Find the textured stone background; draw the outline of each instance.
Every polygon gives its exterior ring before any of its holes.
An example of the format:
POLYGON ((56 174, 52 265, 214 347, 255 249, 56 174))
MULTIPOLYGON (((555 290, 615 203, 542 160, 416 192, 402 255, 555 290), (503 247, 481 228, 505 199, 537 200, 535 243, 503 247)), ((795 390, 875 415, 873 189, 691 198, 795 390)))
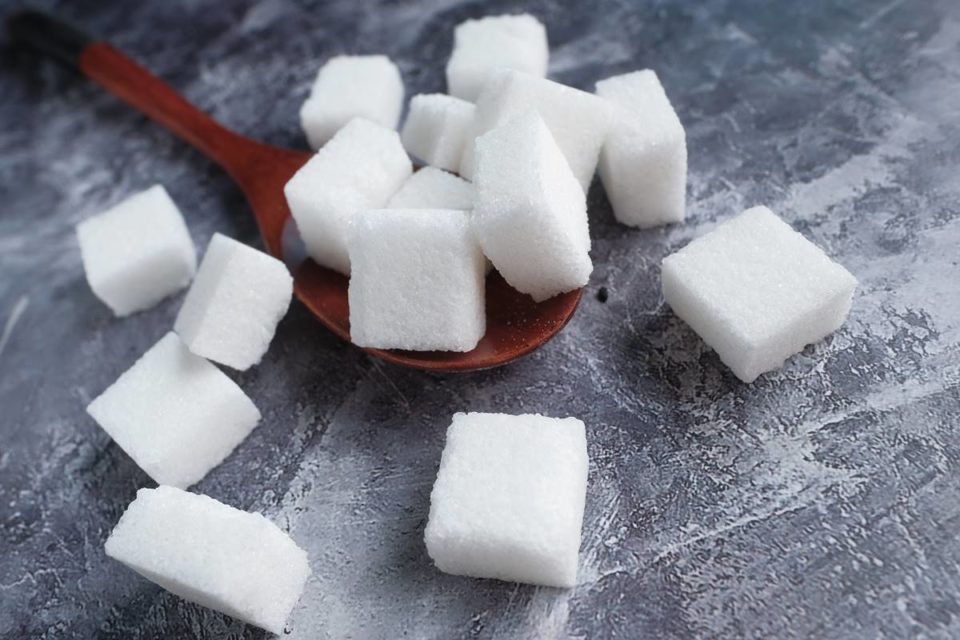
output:
MULTIPOLYGON (((452 25, 469 16, 528 8, 550 28, 552 77, 586 89, 603 76, 647 66, 657 69, 689 132, 689 223, 646 233, 617 226, 598 184, 590 196, 596 270, 577 316, 559 337, 528 359, 491 372, 444 377, 388 367, 337 341, 294 304, 262 365, 235 377, 264 412, 262 425, 195 489, 243 509, 263 510, 310 552, 313 575, 287 626, 293 638, 421 638, 960 637, 960 359, 960 5, 955 1, 711 2, 396 2, 176 1, 128 3, 85 0, 59 3, 59 11, 114 41, 232 128, 277 144, 303 147, 296 114, 318 65, 337 52, 384 52, 399 62, 409 93, 441 90, 452 25), (430 492, 449 416, 459 409, 577 415, 589 425, 590 476, 578 588, 565 591, 447 576, 433 569, 421 542, 430 492), (752 385, 740 384, 661 301, 658 270, 661 258, 745 207, 767 203, 860 278, 850 319, 838 333, 752 385), (601 285, 611 292, 606 304, 594 296, 601 285)), ((226 176, 186 146, 70 72, 5 47, 0 67, 0 636, 84 638, 264 637, 260 631, 173 597, 103 556, 102 543, 136 490, 151 483, 82 409, 171 326, 180 297, 127 320, 115 320, 87 289, 72 229, 79 220, 154 182, 164 183, 183 210, 198 248, 217 230, 259 245, 250 211, 226 176)))

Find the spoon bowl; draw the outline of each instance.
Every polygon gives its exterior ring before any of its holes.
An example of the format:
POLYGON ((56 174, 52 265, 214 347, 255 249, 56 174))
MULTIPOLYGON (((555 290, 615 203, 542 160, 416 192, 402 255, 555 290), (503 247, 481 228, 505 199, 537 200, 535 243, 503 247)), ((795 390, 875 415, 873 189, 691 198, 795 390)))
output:
MULTIPOLYGON (((294 294, 325 327, 344 340, 350 341, 347 276, 322 267, 290 248, 290 242, 283 242, 294 226, 282 187, 313 154, 263 144, 230 131, 185 100, 176 91, 116 49, 47 14, 30 10, 17 13, 7 22, 13 41, 40 51, 72 67, 192 145, 225 170, 244 192, 256 219, 267 251, 287 264, 294 276, 294 294)), ((510 287, 495 270, 486 279, 487 332, 475 348, 468 352, 363 349, 374 356, 398 365, 431 371, 466 371, 490 368, 511 362, 537 349, 560 331, 574 314, 583 290, 574 290, 539 303, 510 287)))

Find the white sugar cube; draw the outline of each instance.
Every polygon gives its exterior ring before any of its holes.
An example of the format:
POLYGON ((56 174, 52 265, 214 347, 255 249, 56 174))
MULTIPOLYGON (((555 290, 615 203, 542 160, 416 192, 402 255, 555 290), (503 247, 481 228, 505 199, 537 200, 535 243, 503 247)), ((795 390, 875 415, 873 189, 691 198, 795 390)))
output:
POLYGON ((472 184, 452 174, 430 167, 425 167, 413 173, 391 198, 386 207, 392 209, 452 209, 469 210, 473 208, 474 189, 472 184))
POLYGON ((177 596, 221 612, 277 634, 281 634, 289 614, 300 597, 310 572, 307 554, 285 533, 259 513, 244 512, 206 496, 190 493, 167 485, 153 489, 140 489, 104 544, 106 554, 177 596))
POLYGON ((351 219, 363 210, 383 208, 412 172, 412 164, 396 132, 364 119, 354 119, 342 129, 295 174, 285 186, 284 193, 301 236, 311 257, 321 265, 349 275, 350 266, 346 243, 347 230, 351 219))
POLYGON ((616 217, 621 223, 644 228, 682 221, 684 217, 687 168, 687 155, 685 131, 654 70, 644 70, 612 77, 597 83, 596 90, 598 95, 616 105, 614 120, 601 154, 599 172, 616 217))
POLYGON ((484 82, 493 70, 500 68, 519 70, 543 78, 547 71, 549 53, 546 29, 536 18, 528 14, 494 16, 468 20, 459 24, 454 30, 454 47, 446 68, 448 90, 451 95, 470 101, 476 100, 484 82))
POLYGON ((157 185, 130 197, 108 210, 76 225, 85 274, 93 292, 119 317, 148 308, 188 284, 196 269, 195 249, 180 211, 163 186, 157 185))
POLYGON ((237 445, 253 430, 260 418, 260 413, 251 401, 235 383, 214 365, 192 353, 173 332, 167 334, 87 407, 87 411, 123 450, 157 483, 185 488, 199 481, 230 454, 237 445))
POLYGON ((309 97, 303 104, 300 112, 301 124, 311 146, 317 150, 353 118, 361 117, 393 129, 397 127, 402 108, 404 89, 401 75, 395 64, 387 57, 382 55, 336 56, 327 61, 319 71, 309 97))
POLYGON ((177 316, 174 329, 193 353, 239 370, 245 370, 259 362, 267 350, 280 320, 286 313, 292 297, 293 281, 286 267, 280 260, 217 233, 212 238, 194 281, 177 316))
POLYGON ((450 96, 439 94, 421 94, 413 97, 410 102, 409 111, 401 133, 403 143, 408 152, 430 165, 457 173, 472 121, 475 108, 472 103, 450 96))
POLYGON ((507 282, 519 291, 529 294, 538 302, 557 294, 585 286, 593 267, 589 255, 590 244, 585 196, 542 118, 532 110, 477 139, 477 168, 475 176, 474 226, 483 251, 507 282))
POLYGON ((368 210, 354 220, 349 238, 350 256, 353 268, 348 290, 351 340, 361 347, 419 350, 471 351, 485 332, 484 259, 471 227, 469 212, 459 210, 407 209, 368 210))
POLYGON ((538 415, 511 415, 487 413, 457 413, 448 431, 437 478, 431 494, 431 505, 425 533, 426 550, 440 570, 453 574, 562 587, 575 586, 588 471, 585 426, 578 418, 555 419, 538 415))
POLYGON ((584 191, 588 189, 598 163, 600 152, 611 122, 612 108, 608 102, 594 95, 545 79, 514 71, 501 70, 493 73, 486 83, 476 103, 475 115, 459 172, 467 179, 473 179, 475 145, 469 141, 531 109, 539 112, 556 141, 584 191))
POLYGON ((663 295, 676 314, 693 328, 742 381, 751 382, 761 374, 781 367, 785 359, 836 330, 845 321, 857 281, 850 273, 763 206, 749 209, 665 259, 662 265, 663 295))

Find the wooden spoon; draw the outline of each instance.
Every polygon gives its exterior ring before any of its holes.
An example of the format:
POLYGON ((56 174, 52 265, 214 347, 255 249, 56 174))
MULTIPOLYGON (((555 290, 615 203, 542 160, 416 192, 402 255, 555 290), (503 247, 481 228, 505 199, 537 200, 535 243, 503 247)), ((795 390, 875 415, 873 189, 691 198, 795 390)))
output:
MULTIPOLYGON (((7 23, 14 42, 36 49, 75 69, 195 147, 222 168, 232 177, 248 198, 268 252, 287 263, 294 275, 294 294, 328 329, 349 342, 348 278, 306 259, 293 264, 292 251, 285 249, 284 232, 292 220, 282 186, 313 154, 264 144, 232 132, 186 101, 182 96, 118 50, 45 13, 29 10, 16 13, 7 23)), ((582 289, 570 292, 539 303, 511 288, 495 270, 486 280, 487 332, 474 350, 464 353, 365 349, 368 353, 389 362, 413 368, 437 371, 465 371, 496 367, 530 353, 553 337, 569 320, 581 299, 582 289)))

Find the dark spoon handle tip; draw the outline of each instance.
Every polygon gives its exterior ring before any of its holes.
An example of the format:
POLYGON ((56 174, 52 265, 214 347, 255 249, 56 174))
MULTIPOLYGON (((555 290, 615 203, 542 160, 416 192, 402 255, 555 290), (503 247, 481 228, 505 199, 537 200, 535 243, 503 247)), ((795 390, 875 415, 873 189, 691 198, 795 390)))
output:
POLYGON ((79 69, 81 55, 86 47, 95 41, 93 37, 71 24, 44 12, 33 10, 22 10, 13 14, 7 21, 7 28, 12 40, 16 44, 33 48, 72 68, 79 69))

